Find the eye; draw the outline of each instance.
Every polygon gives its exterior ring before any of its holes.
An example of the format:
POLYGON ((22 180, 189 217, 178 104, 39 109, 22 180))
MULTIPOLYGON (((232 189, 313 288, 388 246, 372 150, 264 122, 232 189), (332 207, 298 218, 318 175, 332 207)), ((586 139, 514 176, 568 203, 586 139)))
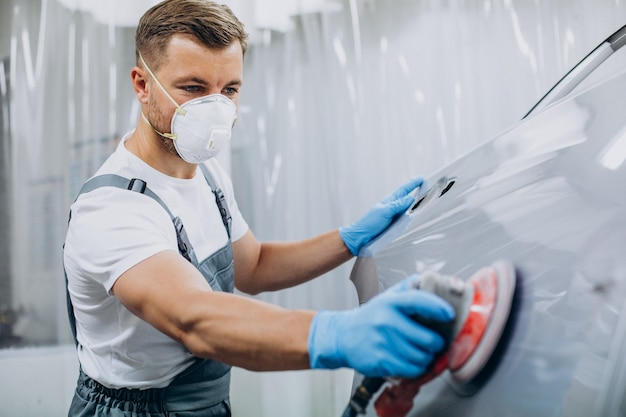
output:
POLYGON ((185 92, 192 93, 196 93, 201 92, 203 91, 203 87, 196 85, 190 85, 186 86, 183 86, 182 88, 185 92))
POLYGON ((238 89, 234 87, 225 87, 222 93, 223 94, 230 97, 235 95, 238 93, 238 89))

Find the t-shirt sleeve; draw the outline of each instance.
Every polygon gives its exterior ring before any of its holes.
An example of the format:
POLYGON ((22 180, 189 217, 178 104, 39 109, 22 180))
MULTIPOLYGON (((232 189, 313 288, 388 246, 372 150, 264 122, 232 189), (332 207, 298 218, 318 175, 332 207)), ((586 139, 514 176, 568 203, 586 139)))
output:
POLYGON ((149 257, 166 250, 178 250, 175 231, 170 218, 166 211, 153 199, 142 194, 109 187, 105 187, 83 195, 72 205, 72 218, 69 225, 65 249, 72 257, 79 268, 102 284, 109 293, 118 278, 129 269, 149 257))

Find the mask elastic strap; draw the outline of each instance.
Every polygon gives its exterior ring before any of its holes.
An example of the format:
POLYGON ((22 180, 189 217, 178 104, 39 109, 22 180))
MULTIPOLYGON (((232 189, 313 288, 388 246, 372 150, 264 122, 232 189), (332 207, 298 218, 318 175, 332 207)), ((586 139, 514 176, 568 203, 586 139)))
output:
POLYGON ((158 79, 151 70, 143 58, 141 54, 142 53, 138 53, 139 57, 149 74, 154 80, 168 98, 176 107, 176 112, 184 116, 187 112, 180 106, 178 104, 171 96, 158 80, 158 79))
POLYGON ((141 115, 144 121, 152 128, 154 132, 163 137, 168 139, 175 140, 177 139, 177 135, 176 135, 172 133, 163 133, 159 131, 155 128, 152 125, 144 114, 145 113, 141 112, 141 115))

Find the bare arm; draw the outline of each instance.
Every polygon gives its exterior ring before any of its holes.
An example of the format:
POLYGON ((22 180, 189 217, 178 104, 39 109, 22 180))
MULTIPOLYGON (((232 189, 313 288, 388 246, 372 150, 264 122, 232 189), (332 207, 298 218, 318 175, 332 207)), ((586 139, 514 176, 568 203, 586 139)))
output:
POLYGON ((313 238, 294 242, 277 242, 259 243, 250 230, 244 237, 233 243, 233 247, 235 267, 235 284, 238 289, 249 294, 257 294, 264 291, 272 291, 291 287, 308 281, 333 269, 352 258, 352 256, 336 229, 313 238))
POLYGON ((310 239, 293 242, 279 242, 259 243, 249 230, 244 237, 234 242, 233 247, 235 267, 235 284, 238 289, 251 294, 287 288, 306 282, 342 264, 358 253, 361 247, 369 242, 385 230, 397 216, 406 211, 415 199, 410 193, 423 184, 423 178, 414 178, 404 184, 377 204, 358 221, 342 228, 325 233, 310 239))
POLYGON ((211 358, 222 362, 256 371, 271 370, 305 369, 310 367, 307 346, 308 331, 314 312, 301 310, 288 310, 259 301, 228 293, 214 292, 200 273, 180 255, 172 251, 164 251, 149 258, 130 269, 118 279, 113 288, 114 294, 131 312, 182 344, 195 356, 211 358))

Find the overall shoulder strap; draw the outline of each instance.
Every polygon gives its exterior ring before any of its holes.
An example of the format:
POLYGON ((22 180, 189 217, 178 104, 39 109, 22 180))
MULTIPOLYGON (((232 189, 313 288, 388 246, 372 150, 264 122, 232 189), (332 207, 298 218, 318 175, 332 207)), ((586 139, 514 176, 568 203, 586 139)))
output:
POLYGON ((231 236, 232 218, 228 207, 225 196, 221 188, 217 187, 215 182, 212 176, 209 171, 203 163, 199 164, 205 178, 215 197, 216 203, 221 215, 223 223, 226 229, 229 240, 231 236))
POLYGON ((148 188, 146 182, 137 178, 130 179, 113 174, 106 174, 92 178, 83 185, 77 197, 84 193, 89 192, 101 187, 108 186, 135 191, 150 197, 161 205, 173 220, 174 216, 164 202, 153 192, 148 188))
POLYGON ((165 203, 151 189, 147 187, 147 183, 143 180, 136 178, 130 179, 114 174, 105 174, 92 178, 86 182, 81 189, 78 195, 89 192, 101 187, 110 186, 140 193, 146 195, 154 200, 167 212, 173 223, 176 231, 179 251, 181 255, 193 264, 197 266, 197 260, 183 225, 179 217, 173 215, 165 203))

